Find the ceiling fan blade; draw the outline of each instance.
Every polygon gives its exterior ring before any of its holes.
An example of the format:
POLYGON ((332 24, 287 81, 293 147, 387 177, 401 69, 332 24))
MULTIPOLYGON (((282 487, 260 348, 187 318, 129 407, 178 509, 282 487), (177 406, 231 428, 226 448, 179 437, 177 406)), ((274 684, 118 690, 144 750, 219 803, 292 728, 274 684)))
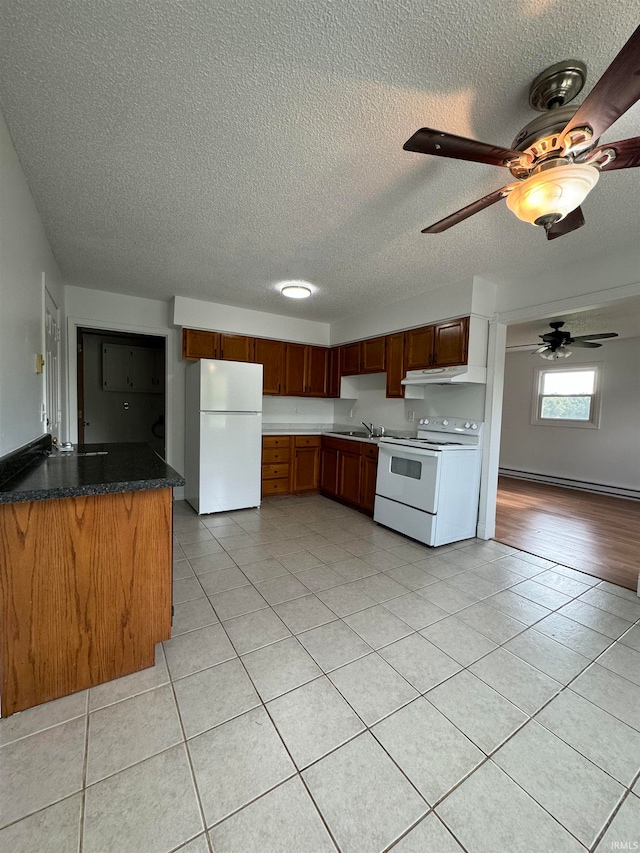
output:
POLYGON ((552 240, 565 235, 581 227, 586 223, 580 206, 572 211, 563 219, 551 226, 546 232, 547 239, 552 240))
POLYGON ((640 27, 638 27, 596 84, 562 132, 561 139, 572 130, 586 126, 592 127, 594 141, 598 138, 640 98, 640 27))
POLYGON ((589 342, 590 341, 572 340, 567 346, 571 348, 575 347, 592 348, 597 348, 602 346, 602 344, 589 342))
POLYGON ((478 212, 495 203, 508 195, 512 185, 508 185, 499 189, 484 197, 479 199, 428 227, 423 229, 421 233, 440 233, 446 230, 478 212))
POLYGON ((536 348, 532 355, 536 355, 541 353, 547 350, 548 349, 547 345, 536 348))
MULTIPOLYGON (((463 137, 428 128, 421 128, 404 144, 403 149, 408 151, 477 162, 500 166, 507 166, 510 162, 522 160, 525 155, 517 151, 492 145, 463 137)), ((529 158, 525 159, 530 162, 529 158)))
POLYGON ((602 333, 598 334, 577 336, 571 339, 572 344, 577 341, 589 341, 612 338, 618 336, 618 333, 602 333))
POLYGON ((607 171, 619 169, 640 167, 640 137, 636 137, 628 139, 599 146, 599 147, 589 154, 589 159, 598 154, 609 149, 613 149, 616 153, 615 158, 610 162, 604 166, 600 167, 601 171, 607 171))

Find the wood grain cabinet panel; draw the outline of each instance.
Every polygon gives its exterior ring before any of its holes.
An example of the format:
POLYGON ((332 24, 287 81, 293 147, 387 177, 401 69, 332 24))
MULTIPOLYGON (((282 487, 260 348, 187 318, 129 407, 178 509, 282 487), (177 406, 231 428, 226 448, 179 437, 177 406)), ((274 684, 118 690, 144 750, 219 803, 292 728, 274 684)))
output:
POLYGON ((408 330, 405 334, 405 351, 404 356, 405 366, 405 370, 423 369, 432 366, 433 362, 434 336, 434 326, 427 326, 408 330))
POLYGON ((386 337, 386 397, 391 398, 400 398, 404 397, 404 387, 401 382, 405 375, 404 364, 404 342, 405 334, 401 332, 386 337))
POLYGON ((341 375, 353 375, 361 373, 361 341, 346 344, 341 346, 341 367, 340 369, 341 375))
POLYGON ((436 324, 434 328, 434 347, 433 364, 440 366, 451 366, 466 364, 468 356, 468 341, 469 317, 444 323, 436 324))
POLYGON ((320 463, 320 490, 329 496, 336 497, 338 493, 338 458, 339 454, 337 448, 323 441, 320 463))
POLYGON ((338 398, 340 394, 340 347, 334 347, 329 350, 328 357, 327 380, 327 391, 326 396, 332 398, 338 398))
POLYGON ((362 459, 360 507, 368 512, 373 513, 375 497, 376 478, 377 474, 378 450, 377 446, 365 446, 362 459))
POLYGON ((255 338, 239 335, 220 333, 220 359, 244 362, 254 362, 255 347, 254 349, 255 338))
POLYGON ((327 388, 328 356, 328 348, 319 346, 308 346, 307 363, 306 390, 306 395, 314 397, 325 397, 327 388))
POLYGON ((294 452, 292 478, 292 491, 297 492, 317 490, 319 479, 320 447, 316 446, 296 446, 294 452))
POLYGON ((171 637, 172 489, 160 489, 0 505, 0 532, 4 550, 0 564, 1 614, 0 653, 2 717, 155 665, 155 644, 171 637))
POLYGON ((264 339, 255 339, 255 362, 263 365, 263 395, 281 395, 284 390, 284 368, 285 346, 284 342, 280 341, 264 339))
POLYGON ((220 337, 219 333, 215 332, 184 328, 182 332, 182 358, 194 360, 205 358, 215 359, 219 357, 220 337))
POLYGON ((380 337, 362 341, 361 346, 361 373, 374 373, 383 372, 386 366, 385 349, 385 337, 380 337))
POLYGON ((360 505, 361 467, 361 451, 359 442, 351 442, 354 446, 354 450, 341 450, 339 455, 338 474, 338 497, 343 500, 356 505, 360 505))
POLYGON ((308 347, 302 344, 291 343, 287 343, 285 347, 285 396, 304 396, 306 391, 307 363, 307 353, 308 347))

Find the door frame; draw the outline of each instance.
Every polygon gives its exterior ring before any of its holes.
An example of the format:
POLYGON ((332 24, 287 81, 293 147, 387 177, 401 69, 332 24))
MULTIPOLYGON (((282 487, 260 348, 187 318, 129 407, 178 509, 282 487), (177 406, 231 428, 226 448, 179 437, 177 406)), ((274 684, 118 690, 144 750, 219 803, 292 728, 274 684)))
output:
POLYGON ((74 350, 69 347, 67 362, 67 406, 69 430, 69 439, 73 444, 78 443, 78 416, 79 406, 78 383, 78 354, 77 350, 78 332, 82 328, 99 330, 116 334, 125 333, 165 338, 165 456, 167 463, 175 467, 173 440, 173 419, 171 402, 173 398, 173 371, 168 368, 175 360, 175 335, 171 329, 119 323, 112 321, 105 322, 75 317, 67 317, 67 341, 73 342, 74 350))
MULTIPOLYGON (((54 440, 62 441, 63 424, 62 369, 61 361, 62 355, 62 333, 60 317, 61 313, 58 302, 46 285, 46 273, 42 272, 42 351, 45 355, 44 367, 43 412, 44 418, 49 419, 50 415, 48 403, 50 398, 49 388, 51 383, 55 383, 56 389, 55 397, 57 401, 57 433, 53 433, 54 440), (48 302, 54 307, 57 330, 56 353, 55 370, 53 370, 48 357, 46 344, 47 334, 46 330, 48 302)), ((49 425, 45 420, 46 432, 50 432, 49 425)))

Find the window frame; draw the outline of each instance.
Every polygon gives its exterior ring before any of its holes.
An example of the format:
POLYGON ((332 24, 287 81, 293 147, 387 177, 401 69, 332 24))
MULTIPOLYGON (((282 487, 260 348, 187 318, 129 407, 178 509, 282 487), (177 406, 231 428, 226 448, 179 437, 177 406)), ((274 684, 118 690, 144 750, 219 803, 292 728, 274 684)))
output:
MULTIPOLYGON (((594 362, 590 363, 582 363, 570 366, 565 364, 549 366, 536 366, 533 385, 531 417, 531 424, 538 426, 550 426, 595 429, 600 429, 601 397, 601 389, 602 383, 601 376, 602 362, 594 362), (589 420, 542 418, 541 411, 543 398, 542 389, 545 374, 556 372, 583 372, 586 371, 594 371, 594 389, 591 395, 591 411, 589 420)), ((582 394, 577 396, 588 396, 582 394)))

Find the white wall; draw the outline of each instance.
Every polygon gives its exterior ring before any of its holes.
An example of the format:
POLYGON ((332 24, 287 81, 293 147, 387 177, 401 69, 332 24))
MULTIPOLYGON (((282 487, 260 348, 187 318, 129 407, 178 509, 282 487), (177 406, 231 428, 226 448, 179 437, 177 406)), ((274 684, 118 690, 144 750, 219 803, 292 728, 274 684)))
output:
POLYGON ((172 320, 175 325, 190 328, 222 331, 258 337, 328 346, 330 338, 330 324, 296 318, 183 297, 177 296, 173 300, 172 320))
POLYGON ((602 362, 602 392, 600 429, 542 426, 530 424, 535 368, 551 364, 524 352, 507 353, 505 370, 503 420, 500 459, 500 467, 515 470, 620 488, 640 491, 640 434, 638 428, 640 421, 640 337, 606 342, 600 350, 574 349, 566 366, 590 362, 602 362))
MULTIPOLYGON (((43 274, 48 289, 61 310, 61 322, 64 329, 64 294, 58 270, 3 116, 0 111, 0 457, 47 432, 41 417, 41 405, 44 399, 44 376, 35 372, 36 353, 43 353, 43 274)), ((60 360, 65 363, 64 341, 60 360)))
POLYGON ((334 414, 335 400, 331 399, 288 397, 278 397, 264 396, 263 401, 263 425, 276 424, 296 424, 312 426, 334 424, 334 414))

